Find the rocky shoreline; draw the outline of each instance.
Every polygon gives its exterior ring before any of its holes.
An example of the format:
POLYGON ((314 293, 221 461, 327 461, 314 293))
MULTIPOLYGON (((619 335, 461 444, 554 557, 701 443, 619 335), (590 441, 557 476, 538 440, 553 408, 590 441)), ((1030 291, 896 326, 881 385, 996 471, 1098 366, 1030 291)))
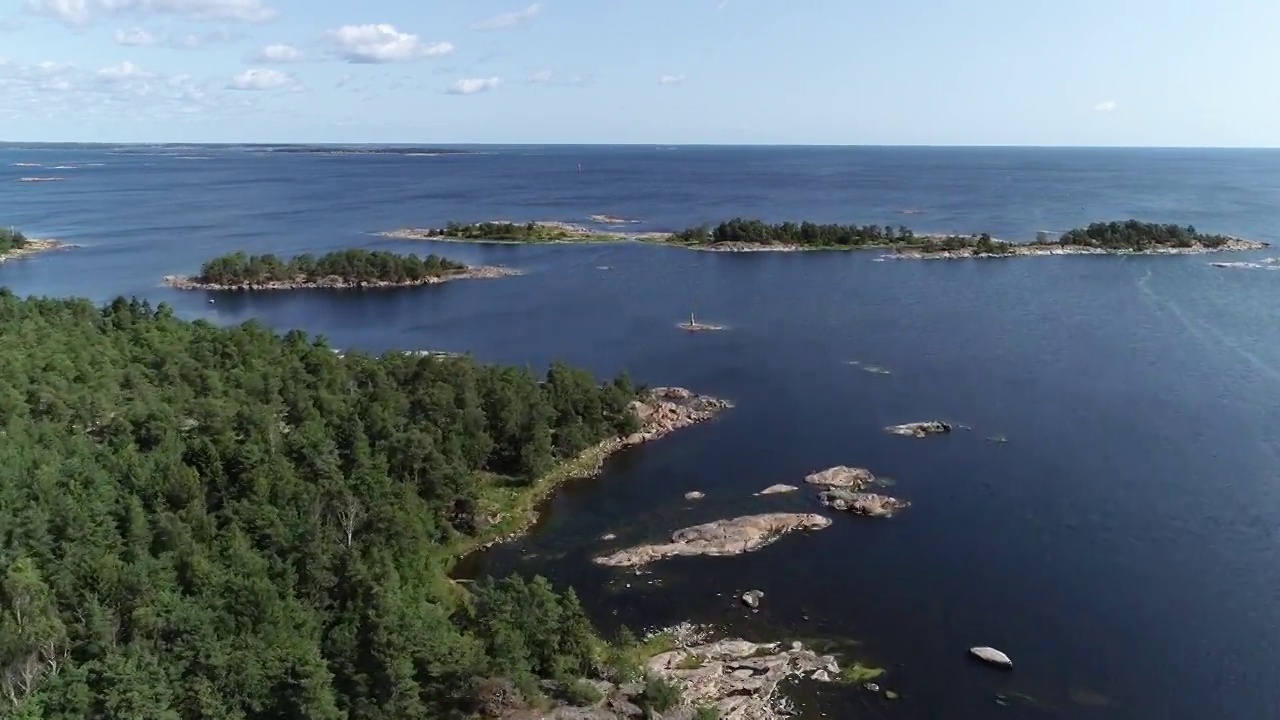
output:
POLYGON ((23 246, 19 248, 15 248, 0 254, 0 264, 10 261, 24 259, 44 252, 72 247, 71 245, 52 239, 34 239, 28 238, 23 246))
POLYGON ((1187 247, 1160 247, 1147 250, 1136 250, 1097 248, 1077 245, 1062 245, 1057 243, 1039 244, 1034 243, 1022 244, 1013 243, 1008 253, 979 253, 973 248, 927 252, 917 249, 905 249, 881 256, 887 259, 935 260, 940 259, 997 259, 1001 258, 1078 255, 1197 255, 1210 253, 1256 251, 1270 247, 1269 243, 1238 238, 1234 238, 1222 246, 1213 247, 1198 244, 1187 247))
POLYGON ((200 278, 182 275, 165 276, 162 282, 164 286, 181 290, 192 290, 246 292, 312 289, 362 289, 408 287, 438 284, 451 281, 474 279, 493 279, 521 275, 520 270, 498 266, 477 266, 411 281, 354 281, 335 276, 312 280, 301 277, 293 280, 232 284, 204 282, 200 278))
MULTIPOLYGON (((569 480, 593 477, 599 474, 606 460, 613 454, 623 449, 654 441, 679 430, 708 421, 734 406, 729 401, 696 393, 681 387, 657 387, 649 390, 630 404, 630 408, 642 425, 638 431, 628 436, 610 438, 582 452, 575 458, 565 462, 538 481, 525 500, 524 506, 515 511, 520 521, 501 535, 464 549, 461 554, 482 550, 520 537, 537 519, 538 515, 534 507, 545 499, 562 483, 569 480)), ((490 524, 495 525, 510 519, 505 516, 487 518, 490 524)))
MULTIPOLYGON (((442 235, 440 228, 429 228, 409 227, 376 233, 380 236, 395 239, 480 244, 524 245, 609 243, 622 241, 663 242, 671 237, 671 233, 644 231, 631 232, 625 231, 593 228, 573 223, 558 221, 535 221, 534 226, 563 236, 543 239, 498 239, 458 237, 442 235)), ((511 221, 495 220, 490 223, 503 224, 511 221)), ((640 221, 624 221, 630 224, 640 221)))

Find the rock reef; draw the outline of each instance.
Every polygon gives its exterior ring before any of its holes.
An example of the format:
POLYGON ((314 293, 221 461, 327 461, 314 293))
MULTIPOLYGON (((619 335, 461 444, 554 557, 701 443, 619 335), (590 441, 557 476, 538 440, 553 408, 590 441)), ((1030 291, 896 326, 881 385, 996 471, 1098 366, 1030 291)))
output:
POLYGON ((909 502, 877 493, 855 492, 841 488, 834 488, 819 494, 819 498, 826 506, 836 510, 850 512, 870 517, 891 517, 901 510, 909 507, 909 502))
POLYGON ((933 434, 942 434, 949 433, 954 429, 951 424, 937 420, 931 421, 917 422, 887 427, 886 431, 892 434, 920 438, 933 434))
POLYGON ((830 488, 845 488, 857 491, 864 489, 875 481, 875 475, 868 469, 843 466, 838 466, 808 475, 805 479, 805 483, 830 488))
POLYGON ((674 387, 658 387, 650 390, 643 398, 631 402, 631 407, 642 427, 640 431, 617 441, 622 446, 630 446, 654 440, 680 429, 709 420, 733 405, 729 401, 694 393, 684 388, 674 387))
POLYGON ((786 493, 797 491, 799 488, 793 485, 781 484, 775 484, 755 494, 761 496, 786 493))
POLYGON ((674 532, 667 543, 641 545, 592 559, 597 564, 616 567, 641 566, 660 559, 678 556, 729 556, 755 551, 772 543, 784 535, 799 530, 814 530, 829 527, 831 519, 820 515, 804 513, 772 513, 720 520, 681 529, 674 532))
POLYGON ((168 287, 183 290, 227 291, 277 291, 311 289, 350 289, 412 287, 438 284, 451 281, 473 279, 491 279, 521 275, 520 271, 511 268, 496 266, 477 266, 410 281, 358 281, 335 276, 314 280, 299 278, 294 280, 225 284, 206 282, 197 277, 174 275, 163 277, 163 284, 168 287))

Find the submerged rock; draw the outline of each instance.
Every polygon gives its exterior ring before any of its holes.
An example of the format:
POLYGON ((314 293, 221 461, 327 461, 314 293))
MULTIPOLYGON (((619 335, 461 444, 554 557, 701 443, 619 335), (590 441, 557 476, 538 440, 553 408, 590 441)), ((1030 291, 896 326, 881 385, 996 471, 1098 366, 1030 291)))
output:
POLYGON ((806 476, 805 482, 814 485, 836 488, 850 488, 854 490, 861 490, 875 481, 875 476, 871 471, 864 468, 854 468, 843 466, 837 466, 806 476))
POLYGON ((795 486, 783 484, 775 484, 755 494, 759 496, 786 493, 797 491, 799 488, 795 486))
POLYGON ((1005 653, 990 647, 981 646, 970 648, 969 652, 974 657, 990 664, 1006 669, 1011 669, 1013 665, 1011 660, 1005 653))
POLYGON ((798 530, 822 529, 830 525, 832 520, 821 515, 806 513, 770 513, 715 521, 678 530, 672 534, 670 542, 637 546, 592 559, 597 564, 616 567, 635 566, 674 556, 720 556, 735 555, 753 551, 772 543, 783 535, 798 530))
POLYGON ((917 422, 887 427, 887 431, 893 434, 921 438, 931 434, 941 434, 951 432, 953 428, 951 424, 937 420, 931 421, 917 422))
POLYGON ((871 517, 891 517, 901 510, 909 507, 909 502, 877 493, 853 492, 840 488, 836 488, 820 493, 819 497, 823 504, 837 510, 851 512, 871 517))

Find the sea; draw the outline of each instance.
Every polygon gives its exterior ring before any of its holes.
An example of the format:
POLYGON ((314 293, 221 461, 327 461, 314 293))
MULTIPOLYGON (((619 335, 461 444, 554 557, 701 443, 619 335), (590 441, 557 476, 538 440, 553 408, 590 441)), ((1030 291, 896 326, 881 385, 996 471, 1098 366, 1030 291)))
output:
POLYGON ((803 640, 885 671, 877 690, 802 682, 790 690, 802 718, 1099 718, 1255 719, 1280 715, 1280 272, 1212 267, 1210 260, 1261 260, 1269 251, 1221 256, 1034 257, 999 260, 884 261, 879 252, 709 253, 634 243, 526 246, 390 241, 379 230, 493 219, 587 222, 594 213, 635 220, 631 230, 671 230, 735 217, 906 225, 919 232, 980 233, 1019 241, 1101 220, 1138 218, 1280 243, 1280 150, 605 146, 476 146, 459 153, 284 153, 253 146, 6 146, 0 147, 0 222, 76 246, 0 266, 0 283, 21 295, 148 298, 189 318, 229 325, 251 320, 324 335, 336 349, 465 351, 484 361, 543 368, 555 359, 655 386, 678 385, 732 400, 736 407, 718 419, 613 457, 598 478, 572 482, 550 499, 530 535, 467 559, 461 574, 538 574, 575 587, 600 628, 645 630, 689 619, 753 640, 803 640), (763 511, 820 511, 811 491, 757 498, 757 491, 837 464, 869 468, 912 507, 891 520, 832 515, 833 526, 733 558, 672 558, 639 575, 593 565, 592 556, 700 522, 763 511), (197 271, 204 259, 233 250, 288 255, 353 247, 440 254, 465 262, 517 267, 523 276, 399 290, 233 295, 169 290, 161 277, 197 271), (939 418, 968 428, 925 440, 889 435, 885 425, 939 418), (1015 667, 1004 673, 967 657, 978 644, 1005 650, 1015 667), (677 328, 691 313, 726 330, 692 335, 677 328), (758 614, 737 600, 749 588, 765 592, 758 614))

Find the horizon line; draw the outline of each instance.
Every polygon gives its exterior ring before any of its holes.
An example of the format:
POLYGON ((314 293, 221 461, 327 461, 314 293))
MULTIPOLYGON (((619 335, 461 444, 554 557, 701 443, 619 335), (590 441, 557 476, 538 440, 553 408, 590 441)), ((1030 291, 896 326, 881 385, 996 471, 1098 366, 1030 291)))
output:
POLYGON ((550 142, 467 142, 327 141, 318 142, 302 141, 157 141, 135 140, 124 141, 32 140, 24 141, 0 140, 0 148, 70 145, 89 146, 227 146, 381 147, 396 146, 419 148, 483 147, 641 147, 718 148, 866 148, 889 149, 1012 149, 1081 150, 1280 150, 1279 146, 1210 145, 1126 145, 942 144, 840 143, 733 143, 609 142, 589 143, 550 142))

